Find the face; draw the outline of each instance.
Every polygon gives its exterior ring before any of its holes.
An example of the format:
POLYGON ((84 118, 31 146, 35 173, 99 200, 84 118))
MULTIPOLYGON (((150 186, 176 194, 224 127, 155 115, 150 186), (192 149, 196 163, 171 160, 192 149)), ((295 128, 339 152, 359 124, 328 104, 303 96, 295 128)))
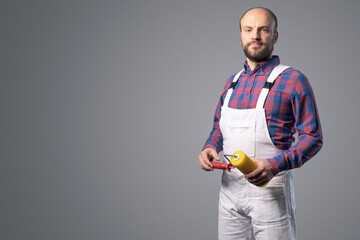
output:
POLYGON ((240 33, 242 46, 247 59, 253 62, 260 62, 271 58, 274 45, 276 42, 279 34, 275 30, 275 23, 273 19, 267 11, 262 9, 254 9, 246 13, 241 20, 241 31, 240 33))

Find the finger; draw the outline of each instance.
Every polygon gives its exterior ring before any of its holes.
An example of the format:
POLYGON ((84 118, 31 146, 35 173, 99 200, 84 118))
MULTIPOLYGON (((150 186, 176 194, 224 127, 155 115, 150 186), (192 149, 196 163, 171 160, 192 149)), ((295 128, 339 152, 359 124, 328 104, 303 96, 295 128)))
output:
POLYGON ((200 165, 203 170, 208 171, 212 171, 213 169, 213 167, 206 164, 202 164, 200 165))
POLYGON ((253 183, 252 184, 259 187, 265 186, 268 182, 269 181, 262 180, 264 181, 260 181, 253 183))
POLYGON ((263 177, 265 178, 260 179, 257 181, 253 183, 255 185, 261 187, 267 184, 269 181, 268 177, 263 177))
POLYGON ((251 183, 255 185, 263 180, 260 179, 262 178, 247 178, 246 180, 251 183))
POLYGON ((268 179, 268 177, 266 173, 267 172, 261 171, 257 174, 253 175, 249 174, 245 176, 246 181, 247 180, 251 183, 255 185, 258 185, 264 182, 265 180, 265 183, 268 179))
MULTIPOLYGON (((200 154, 202 158, 202 161, 207 165, 211 167, 213 167, 211 163, 212 160, 213 162, 214 157, 214 153, 211 151, 214 150, 209 148, 207 149, 206 149, 200 154)), ((216 154, 216 151, 215 152, 216 154)))
POLYGON ((207 152, 205 152, 201 154, 202 159, 205 164, 211 167, 212 167, 211 160, 212 159, 207 152))
POLYGON ((213 170, 213 167, 211 163, 208 159, 206 154, 201 153, 199 156, 199 161, 201 168, 207 171, 209 171, 213 170))
POLYGON ((257 168, 245 176, 246 177, 249 179, 255 178, 253 179, 261 178, 261 176, 263 173, 265 169, 262 162, 258 159, 253 159, 256 163, 258 166, 257 168))
POLYGON ((257 168, 248 174, 245 175, 245 178, 248 180, 250 180, 254 181, 260 178, 261 178, 261 176, 263 172, 259 167, 257 168))
POLYGON ((214 149, 209 149, 208 154, 209 159, 216 159, 214 160, 219 161, 220 159, 220 158, 217 153, 214 149))
POLYGON ((248 180, 255 184, 259 183, 267 179, 267 176, 263 173, 261 174, 256 176, 248 180))
POLYGON ((257 178, 255 178, 249 179, 249 182, 257 186, 263 186, 271 180, 271 177, 265 172, 264 172, 257 178))

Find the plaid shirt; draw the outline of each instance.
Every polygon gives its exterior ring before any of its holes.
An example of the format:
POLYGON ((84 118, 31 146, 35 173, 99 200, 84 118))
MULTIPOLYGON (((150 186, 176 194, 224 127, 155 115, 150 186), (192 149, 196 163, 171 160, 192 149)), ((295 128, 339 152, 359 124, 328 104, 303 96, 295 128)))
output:
MULTIPOLYGON (((266 115, 266 121, 271 139, 275 146, 285 151, 281 155, 267 159, 271 165, 275 175, 281 171, 300 167, 320 150, 322 146, 322 133, 317 109, 312 89, 306 77, 300 72, 290 67, 282 73, 276 80, 267 97, 264 107, 266 115), (291 146, 295 139, 294 135, 296 131, 299 135, 298 140, 294 146, 291 146)), ((279 65, 280 61, 278 56, 274 56, 272 59, 264 62, 258 63, 252 72, 245 61, 244 70, 239 81, 234 90, 229 102, 229 107, 237 109, 248 109, 255 108, 260 93, 268 77, 275 66, 279 65)), ((213 128, 208 139, 203 148, 212 147, 218 152, 222 151, 223 141, 219 125, 219 121, 221 116, 221 108, 223 104, 226 92, 233 81, 234 75, 228 79, 216 109, 213 124, 213 128)))

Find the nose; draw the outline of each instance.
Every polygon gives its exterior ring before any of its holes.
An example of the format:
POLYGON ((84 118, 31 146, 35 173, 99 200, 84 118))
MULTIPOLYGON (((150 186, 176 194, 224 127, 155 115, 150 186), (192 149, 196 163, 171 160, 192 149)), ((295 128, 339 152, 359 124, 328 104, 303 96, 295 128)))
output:
POLYGON ((251 36, 252 40, 259 40, 260 38, 260 31, 256 30, 255 30, 253 32, 252 30, 252 35, 251 36))

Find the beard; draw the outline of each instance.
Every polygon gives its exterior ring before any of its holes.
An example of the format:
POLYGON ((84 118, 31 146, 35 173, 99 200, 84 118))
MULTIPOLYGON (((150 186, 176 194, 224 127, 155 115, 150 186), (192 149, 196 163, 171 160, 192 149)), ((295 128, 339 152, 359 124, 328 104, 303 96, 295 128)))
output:
POLYGON ((243 50, 245 54, 248 59, 254 62, 260 62, 264 61, 268 59, 272 56, 273 46, 273 45, 268 44, 260 42, 256 42, 257 43, 261 45, 257 48, 253 49, 252 53, 249 48, 251 44, 255 42, 252 42, 248 42, 243 48, 243 50))

